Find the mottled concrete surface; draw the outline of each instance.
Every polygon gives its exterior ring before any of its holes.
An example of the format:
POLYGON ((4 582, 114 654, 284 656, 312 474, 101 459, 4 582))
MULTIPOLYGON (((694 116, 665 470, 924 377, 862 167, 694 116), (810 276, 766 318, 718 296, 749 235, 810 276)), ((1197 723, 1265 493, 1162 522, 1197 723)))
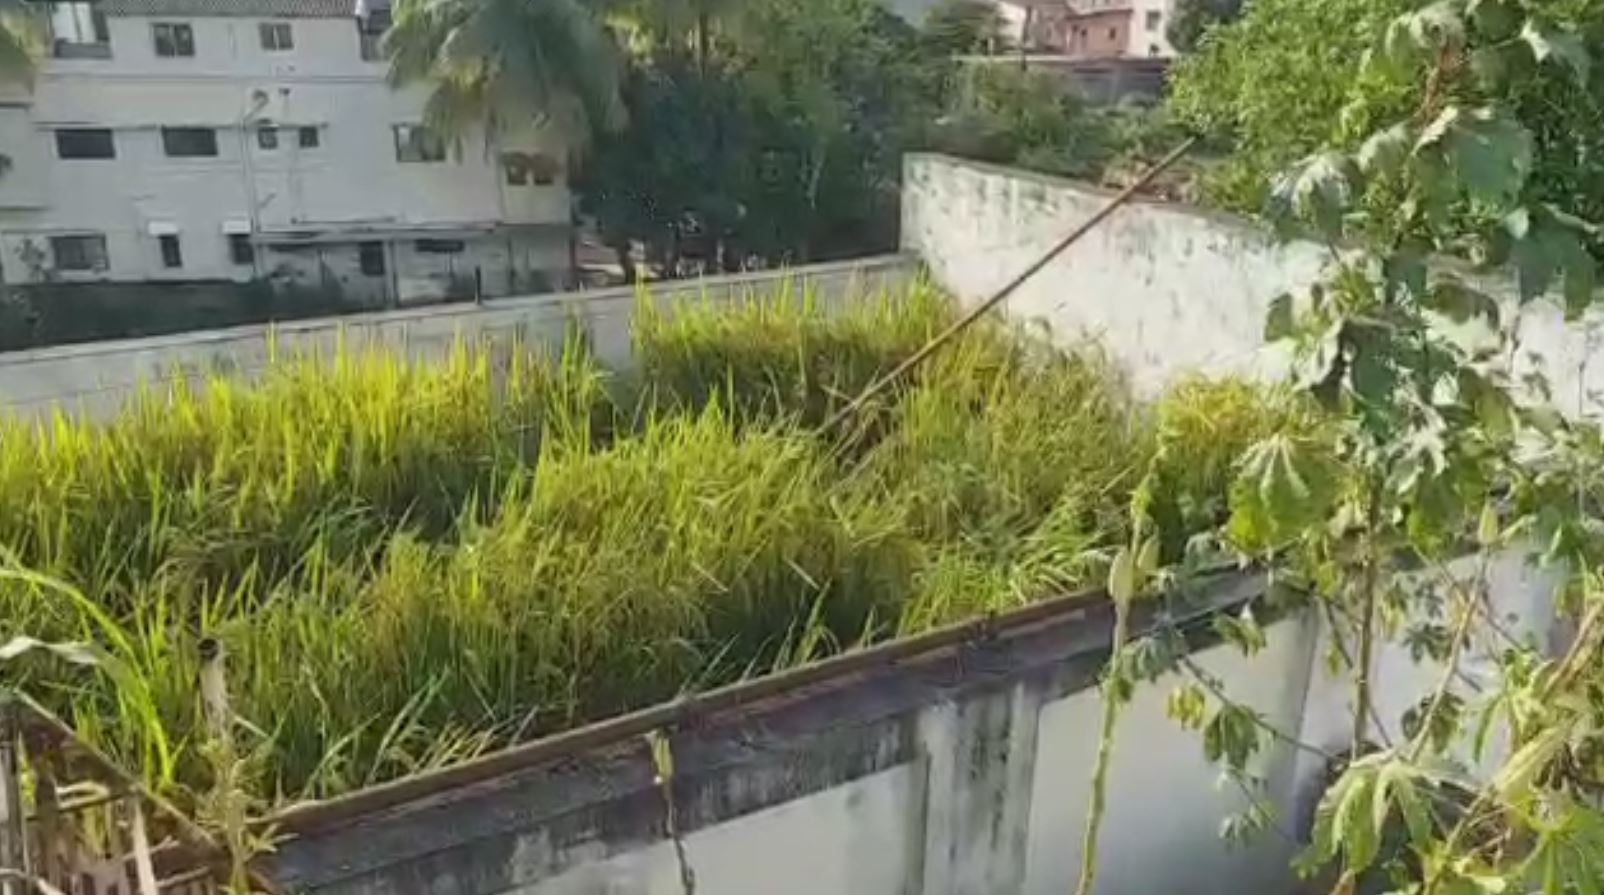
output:
MULTIPOLYGON (((973 895, 1068 892, 1075 872, 1100 708, 1095 682, 1104 660, 1111 618, 1106 604, 1094 603, 1062 617, 942 652, 858 671, 684 722, 670 733, 676 768, 675 807, 699 895, 850 893, 973 895)), ((664 808, 644 742, 632 740, 587 748, 482 781, 424 796, 282 844, 267 866, 288 889, 335 895, 528 893, 532 895, 683 895, 675 849, 665 837, 664 808)), ((1217 839, 1220 820, 1243 805, 1237 792, 1219 789, 1196 736, 1165 717, 1166 682, 1144 688, 1121 721, 1101 893, 1265 891, 1285 878, 1288 844, 1272 838, 1251 849, 1229 849, 1217 839)), ((1270 627, 1270 646, 1253 662, 1215 644, 1204 623, 1210 613, 1258 592, 1258 579, 1231 576, 1206 589, 1182 616, 1195 634, 1196 658, 1275 724, 1297 727, 1312 659, 1316 628, 1301 616, 1270 627)), ((1276 798, 1293 797, 1291 750, 1269 748, 1260 768, 1276 798)))

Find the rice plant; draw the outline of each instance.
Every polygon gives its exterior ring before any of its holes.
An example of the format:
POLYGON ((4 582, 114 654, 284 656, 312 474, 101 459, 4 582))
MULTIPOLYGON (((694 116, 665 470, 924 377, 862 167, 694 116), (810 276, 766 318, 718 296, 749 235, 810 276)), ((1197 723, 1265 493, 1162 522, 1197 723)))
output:
MULTIPOLYGON (((31 568, 68 584, 76 600, 21 574, 0 577, 0 641, 16 633, 100 644, 141 684, 126 694, 109 675, 36 656, 1 668, 166 792, 183 799, 205 789, 210 771, 195 745, 203 721, 195 686, 202 638, 225 643, 239 737, 260 760, 259 799, 322 798, 701 688, 1082 586, 1098 578, 1101 547, 1121 541, 1128 502, 1164 441, 1164 418, 1133 401, 1094 351, 1065 352, 996 320, 976 327, 870 409, 851 431, 820 431, 822 419, 954 319, 949 301, 922 284, 895 294, 859 295, 833 306, 785 290, 729 306, 640 304, 633 370, 602 370, 573 338, 554 355, 529 346, 460 344, 444 359, 418 363, 388 351, 342 347, 330 356, 280 357, 254 382, 216 376, 199 387, 144 391, 110 422, 0 423, 0 536, 10 569, 31 568)), ((1210 462, 1182 483, 1199 502, 1221 489, 1239 433, 1215 437, 1210 462)), ((1202 387, 1186 401, 1227 401, 1202 387)))

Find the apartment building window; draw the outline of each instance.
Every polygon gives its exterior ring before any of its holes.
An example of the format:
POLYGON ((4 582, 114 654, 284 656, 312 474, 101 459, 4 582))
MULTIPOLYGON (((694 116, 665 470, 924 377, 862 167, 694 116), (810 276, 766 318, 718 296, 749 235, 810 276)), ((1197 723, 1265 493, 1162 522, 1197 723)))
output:
POLYGON ((279 146, 279 134, 277 128, 270 126, 259 126, 256 130, 256 135, 258 147, 263 150, 276 150, 279 146))
POLYGON ((259 36, 262 49, 274 52, 292 50, 294 45, 292 28, 290 22, 262 22, 258 24, 259 36))
POLYGON ((105 14, 87 2, 50 3, 49 11, 52 42, 52 54, 58 58, 111 58, 109 25, 105 14))
POLYGON ((438 162, 445 160, 445 142, 437 133, 422 125, 403 124, 394 126, 394 134, 396 157, 399 162, 438 162))
POLYGON ((1162 19, 1162 11, 1147 11, 1145 18, 1145 26, 1147 31, 1152 32, 1157 31, 1162 19))
POLYGON ((163 266, 170 269, 181 268, 183 265, 181 248, 179 238, 176 234, 165 234, 158 237, 160 250, 163 266))
POLYGON ((320 136, 318 127, 314 126, 303 126, 298 128, 298 144, 300 148, 305 149, 318 148, 320 145, 320 136))
POLYGON ((1115 27, 1110 27, 1107 32, 1108 39, 1111 41, 1117 41, 1118 37, 1118 29, 1115 27))
POLYGON ((526 153, 522 152, 509 152, 502 155, 501 162, 505 172, 504 176, 507 184, 515 186, 526 186, 531 184, 542 186, 553 184, 558 170, 558 163, 549 155, 539 152, 526 153))
POLYGON ((384 246, 382 242, 363 242, 358 244, 360 270, 364 275, 374 277, 383 276, 386 270, 384 246))
POLYGON ((161 130, 164 152, 168 157, 214 157, 218 155, 216 130, 209 128, 175 127, 165 127, 161 130))
POLYGON ((112 130, 103 128, 67 128, 54 131, 58 159, 115 159, 115 145, 112 130))
POLYGON ((356 23, 359 39, 359 55, 362 60, 372 62, 385 61, 385 55, 383 50, 384 36, 391 24, 390 9, 370 9, 366 17, 358 19, 356 23))
POLYGON ((414 241, 414 251, 427 254, 459 254, 465 250, 465 243, 461 240, 425 238, 414 241))
POLYGON ((254 247, 251 242, 249 234, 235 233, 228 236, 229 253, 231 262, 236 265, 248 266, 254 264, 254 247))
POLYGON ((385 61, 385 56, 383 50, 383 33, 376 33, 365 31, 359 31, 359 56, 363 61, 376 62, 385 61))
POLYGON ((559 162, 551 156, 544 153, 535 152, 529 156, 528 167, 532 183, 538 186, 547 186, 554 183, 559 169, 559 162))
POLYGON ((155 52, 158 57, 193 57, 195 53, 193 30, 191 24, 185 23, 156 22, 152 24, 155 52))
POLYGON ((101 234, 53 236, 49 240, 55 269, 59 271, 103 271, 109 268, 105 236, 101 234))

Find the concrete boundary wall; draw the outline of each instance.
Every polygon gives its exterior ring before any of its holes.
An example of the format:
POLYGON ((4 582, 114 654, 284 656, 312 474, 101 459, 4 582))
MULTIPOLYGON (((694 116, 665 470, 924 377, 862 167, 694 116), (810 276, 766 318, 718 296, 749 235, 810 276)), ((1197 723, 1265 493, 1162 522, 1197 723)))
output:
MULTIPOLYGON (((1232 215, 1180 204, 1136 200, 1121 209, 1028 281, 1005 304, 1010 315, 1047 324, 1061 339, 1092 338, 1127 369, 1137 390, 1150 394, 1191 373, 1277 376, 1285 367, 1284 355, 1263 345, 1264 316, 1272 299, 1283 292, 1297 292, 1317 279, 1328 259, 1324 248, 1309 242, 1281 243, 1253 222, 1232 215)), ((963 301, 979 301, 999 288, 1107 202, 1112 193, 1075 181, 934 154, 910 154, 904 161, 901 246, 924 259, 934 281, 963 301)), ((1596 396, 1604 393, 1604 365, 1591 360, 1604 340, 1604 313, 1595 312, 1579 323, 1567 323, 1556 299, 1519 306, 1510 282, 1481 280, 1477 284, 1505 303, 1505 319, 1518 322, 1523 369, 1540 368, 1548 375, 1562 410, 1580 415, 1604 412, 1596 396)), ((1473 342, 1479 334, 1468 326, 1459 334, 1473 342)))
MULTIPOLYGON (((30 418, 48 415, 55 408, 94 417, 112 414, 141 383, 153 384, 183 379, 198 381, 214 371, 251 375, 266 367, 271 352, 331 351, 342 341, 351 346, 384 344, 399 347, 416 357, 439 356, 459 338, 503 342, 518 338, 556 343, 572 324, 585 328, 602 360, 611 365, 626 366, 630 358, 630 322, 639 296, 633 287, 611 289, 494 299, 480 304, 457 304, 144 338, 55 347, 0 354, 0 405, 30 418)), ((908 256, 892 255, 790 269, 652 284, 649 295, 660 304, 701 297, 711 301, 727 301, 784 287, 826 302, 838 301, 860 290, 899 289, 919 274, 918 260, 908 256)))
MULTIPOLYGON (((1189 206, 1137 200, 1121 209, 1021 286, 1004 305, 1008 316, 1043 323, 1060 342, 1093 341, 1126 373, 1138 392, 1151 395, 1190 375, 1280 378, 1288 358, 1263 343, 1264 315, 1275 295, 1298 292, 1319 278, 1328 259, 1324 248, 1307 242, 1282 243, 1246 219, 1189 206)), ((966 303, 985 299, 1106 203, 1112 194, 1074 181, 938 155, 911 155, 905 160, 902 245, 925 260, 932 280, 966 303)), ((1518 325, 1522 369, 1542 368, 1550 378, 1559 408, 1579 416, 1600 413, 1596 394, 1604 389, 1604 366, 1591 361, 1604 330, 1604 318, 1597 314, 1569 324, 1554 301, 1539 301, 1520 307, 1508 282, 1482 280, 1476 284, 1504 302, 1506 319, 1518 325)), ((1526 551, 1513 549, 1495 558, 1489 573, 1489 597, 1520 640, 1553 646, 1567 635, 1553 608, 1557 575, 1528 564, 1526 551)), ((1400 717, 1441 679, 1442 669, 1432 661, 1416 662, 1405 643, 1381 644, 1371 670, 1380 725, 1371 724, 1375 743, 1398 741, 1400 717)), ((1323 624, 1300 727, 1300 739, 1330 749, 1351 739, 1352 679, 1329 670, 1322 658, 1332 649, 1331 632, 1323 624)), ((1461 670, 1469 680, 1488 680, 1497 673, 1500 644, 1474 645, 1462 659, 1461 670)), ((1297 757, 1300 792, 1318 789, 1320 759, 1305 753, 1297 757)), ((1472 342, 1487 335, 1467 326, 1455 335, 1472 342)), ((1471 578, 1473 562, 1461 562, 1455 573, 1471 578)), ((1490 768, 1497 756, 1489 754, 1480 767, 1490 768)))
MULTIPOLYGON (((642 733, 656 728, 668 735, 674 759, 673 801, 699 895, 874 895, 1060 893, 1073 890, 1100 709, 1097 685, 1113 618, 1105 594, 1091 593, 853 654, 566 734, 410 781, 291 811, 278 820, 284 839, 263 866, 290 891, 350 895, 386 893, 573 895, 682 895, 679 864, 664 826, 665 806, 642 733)), ((1164 716, 1171 681, 1144 687, 1121 718, 1099 893, 1285 891, 1292 845, 1274 834, 1242 849, 1228 849, 1217 839, 1220 820, 1245 804, 1203 759, 1201 740, 1164 716)), ((1269 626, 1269 646, 1253 661, 1214 641, 1207 619, 1263 591, 1260 577, 1230 574, 1177 599, 1173 617, 1189 634, 1195 658, 1274 724, 1295 726, 1303 708, 1315 644, 1312 624, 1297 616, 1269 626)), ((1256 769, 1283 805, 1295 797, 1295 751, 1276 744, 1256 769)), ((1150 602, 1135 626, 1147 629, 1156 619, 1150 602)))

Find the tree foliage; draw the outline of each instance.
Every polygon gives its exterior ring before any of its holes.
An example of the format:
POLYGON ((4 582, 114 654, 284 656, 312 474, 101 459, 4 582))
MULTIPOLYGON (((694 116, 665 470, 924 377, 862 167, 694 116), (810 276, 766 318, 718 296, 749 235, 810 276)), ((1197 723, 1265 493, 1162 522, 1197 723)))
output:
POLYGON ((1604 219, 1604 169, 1595 162, 1604 150, 1604 67, 1587 66, 1566 79, 1541 76, 1568 61, 1604 55, 1604 3, 1599 0, 1541 0, 1500 21, 1494 5, 1479 5, 1462 23, 1472 48, 1455 58, 1462 69, 1446 81, 1423 78, 1432 60, 1410 57, 1400 34, 1416 39, 1443 25, 1442 4, 1422 5, 1406 0, 1331 0, 1322 3, 1264 0, 1250 5, 1240 22, 1218 30, 1198 55, 1183 62, 1176 76, 1173 108, 1194 127, 1230 140, 1232 152, 1208 185, 1213 198, 1229 207, 1255 212, 1261 209, 1280 170, 1322 146, 1356 151, 1381 122, 1395 120, 1422 105, 1432 91, 1451 91, 1458 106, 1468 110, 1497 99, 1530 130, 1534 149, 1530 183, 1537 197, 1563 212, 1592 220, 1604 219), (1515 21, 1532 23, 1530 32, 1506 30, 1515 21), (1555 43, 1556 29, 1565 29, 1565 40, 1555 43), (1409 25, 1394 25, 1405 14, 1409 25))
POLYGON ((914 31, 870 0, 817 0, 808 4, 754 0, 724 18, 707 58, 693 61, 684 46, 668 41, 635 60, 623 94, 629 122, 625 129, 599 139, 577 178, 583 212, 594 217, 608 243, 621 249, 638 240, 660 273, 821 259, 889 247, 893 239, 899 159, 931 116, 937 88, 914 31))
POLYGON ((1055 174, 1083 177, 1094 174, 1113 155, 1115 134, 1111 114, 1092 108, 1067 88, 1057 75, 1000 63, 967 65, 957 75, 933 139, 936 148, 954 155, 1035 169, 1055 174))
POLYGON ((0 0, 0 82, 26 82, 31 80, 38 55, 42 49, 44 30, 40 11, 44 6, 23 0, 0 0))
POLYGON ((1361 60, 1391 19, 1406 9, 1412 0, 1326 0, 1317 4, 1296 0, 1256 0, 1238 22, 1216 30, 1198 53, 1180 62, 1172 79, 1171 110, 1202 132, 1227 140, 1230 157, 1208 183, 1210 197, 1228 207, 1256 214, 1262 207, 1270 180, 1291 162, 1327 144, 1351 146, 1355 138, 1342 113, 1358 97, 1377 115, 1395 115, 1408 107, 1410 84, 1363 72, 1361 60))
POLYGON ((928 12, 921 28, 921 38, 926 47, 933 52, 945 55, 991 53, 1005 48, 1004 23, 995 3, 988 0, 946 0, 928 12))
POLYGON ((1166 38, 1181 53, 1191 53, 1198 48, 1210 28, 1235 21, 1242 13, 1242 0, 1177 0, 1166 30, 1166 38))
MULTIPOLYGON (((1573 319, 1596 303, 1597 262, 1585 249, 1597 228, 1573 212, 1591 200, 1554 173, 1562 152, 1543 138, 1556 111, 1533 96, 1581 106, 1594 81, 1594 4, 1511 0, 1438 0, 1373 23, 1354 12, 1370 39, 1347 68, 1356 83, 1306 101, 1339 109, 1340 122, 1304 131, 1308 154, 1263 185, 1272 219, 1286 232, 1316 237, 1330 247, 1328 274, 1308 291, 1275 300, 1265 323, 1265 338, 1291 346, 1297 392, 1321 408, 1324 424, 1268 433, 1239 460, 1229 520, 1216 535, 1225 554, 1264 565, 1275 585, 1267 599, 1311 606, 1325 615, 1338 664, 1353 684, 1352 737, 1332 763, 1340 772, 1320 804, 1300 871, 1326 874, 1333 890, 1415 893, 1592 892, 1604 887, 1604 768, 1598 760, 1604 708, 1598 697, 1604 634, 1604 509, 1596 471, 1604 466, 1604 440, 1597 425, 1556 414, 1545 377, 1517 364, 1518 325, 1469 278, 1430 259, 1450 251, 1474 262, 1482 276, 1513 276, 1521 302, 1554 301, 1573 319), (1525 547, 1565 578, 1558 604, 1575 617, 1571 641, 1558 652, 1512 637, 1490 609, 1488 569, 1496 553, 1525 547), (1434 682, 1401 718, 1381 718, 1374 694, 1399 682, 1377 680, 1376 652, 1389 636, 1438 665, 1434 682), (1496 663, 1500 674, 1486 687, 1465 686, 1458 666, 1471 651, 1496 663)), ((1204 732, 1205 752, 1250 794, 1262 789, 1249 759, 1274 738, 1287 739, 1186 660, 1178 632, 1165 631, 1117 656, 1110 673, 1126 680, 1177 670, 1193 678, 1169 702, 1177 721, 1204 732)), ((1298 32, 1316 17, 1268 0, 1251 8, 1243 33, 1298 32), (1280 20, 1255 20, 1266 7, 1291 14, 1280 20)), ((1223 626, 1222 636, 1251 655, 1264 640, 1248 614, 1223 626)), ((1279 95, 1280 87, 1239 92, 1235 119, 1268 127, 1268 115, 1245 100, 1279 95)), ((1273 814, 1258 810, 1232 830, 1262 830, 1273 814)))
POLYGON ((385 43, 394 84, 426 82, 433 88, 424 112, 427 123, 455 135, 481 125, 491 134, 552 126, 569 140, 580 144, 594 132, 610 129, 622 120, 618 99, 619 53, 603 22, 602 11, 589 0, 398 0, 385 43))

